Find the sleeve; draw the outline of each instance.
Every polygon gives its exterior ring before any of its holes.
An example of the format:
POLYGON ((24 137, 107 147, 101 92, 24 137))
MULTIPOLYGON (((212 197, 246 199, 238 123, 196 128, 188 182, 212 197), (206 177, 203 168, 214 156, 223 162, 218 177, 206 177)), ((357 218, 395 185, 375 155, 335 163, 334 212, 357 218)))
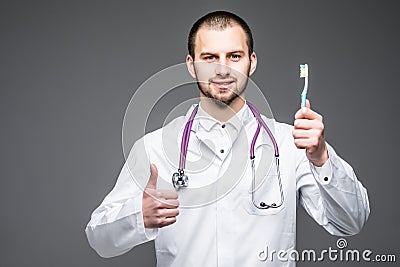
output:
POLYGON ((304 207, 307 212, 315 221, 326 229, 331 235, 344 236, 353 235, 360 232, 368 217, 370 212, 368 196, 366 190, 356 176, 351 166, 337 155, 333 148, 327 143, 329 159, 322 167, 315 167, 306 157, 303 152, 297 165, 296 172, 298 199, 299 203, 304 207))
POLYGON ((107 195, 99 207, 95 209, 85 230, 90 246, 102 257, 111 257, 120 255, 128 251, 134 247, 145 242, 155 239, 159 229, 148 229, 144 227, 142 208, 142 203, 143 191, 150 175, 150 164, 145 155, 143 140, 141 139, 135 143, 128 158, 121 171, 114 187, 111 192, 107 195))

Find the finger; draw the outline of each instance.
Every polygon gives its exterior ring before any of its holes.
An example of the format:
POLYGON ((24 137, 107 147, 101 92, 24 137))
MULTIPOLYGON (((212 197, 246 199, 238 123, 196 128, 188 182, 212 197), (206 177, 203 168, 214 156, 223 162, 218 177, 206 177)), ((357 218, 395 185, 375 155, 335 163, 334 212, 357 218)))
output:
POLYGON ((303 129, 305 130, 312 129, 313 125, 312 120, 304 119, 296 119, 294 122, 294 129, 303 129))
POLYGON ((176 209, 163 209, 159 211, 159 213, 160 217, 167 218, 175 217, 179 215, 179 209, 175 208, 176 209))
POLYGON ((148 182, 146 188, 149 188, 156 189, 157 184, 158 172, 157 168, 155 164, 151 164, 150 167, 150 177, 148 182))
POLYGON ((174 190, 165 190, 155 189, 149 188, 147 187, 144 192, 146 194, 150 196, 156 200, 157 201, 163 203, 176 203, 178 198, 178 195, 176 191, 174 190))
POLYGON ((309 109, 311 109, 311 105, 309 99, 306 99, 306 107, 309 109))
POLYGON ((179 207, 179 201, 175 199, 172 199, 168 200, 160 200, 158 201, 162 204, 158 206, 160 207, 159 208, 171 209, 175 209, 179 207))
POLYGON ((295 115, 295 119, 315 119, 322 120, 322 116, 316 112, 307 107, 303 107, 297 111, 295 115))
POLYGON ((300 139, 300 138, 304 139, 305 138, 309 138, 315 135, 313 130, 305 130, 301 129, 297 129, 293 131, 293 137, 296 139, 300 139))
POLYGON ((164 227, 174 223, 176 222, 176 217, 171 217, 163 219, 162 224, 161 222, 160 227, 164 227))
POLYGON ((164 199, 178 199, 178 193, 174 190, 157 190, 157 197, 164 199))
POLYGON ((300 119, 296 119, 294 122, 294 129, 301 129, 305 130, 314 129, 323 130, 324 125, 323 124, 322 122, 318 120, 300 119))
POLYGON ((294 142, 297 148, 302 149, 309 149, 315 147, 317 143, 315 138, 298 138, 294 140, 294 142))

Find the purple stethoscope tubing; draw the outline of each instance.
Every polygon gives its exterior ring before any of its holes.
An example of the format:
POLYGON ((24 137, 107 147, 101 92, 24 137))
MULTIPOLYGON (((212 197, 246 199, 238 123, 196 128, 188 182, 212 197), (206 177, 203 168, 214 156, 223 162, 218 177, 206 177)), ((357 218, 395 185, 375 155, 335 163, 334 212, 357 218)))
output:
POLYGON ((182 138, 180 154, 179 170, 184 170, 186 161, 186 158, 188 146, 190 135, 191 130, 193 122, 198 110, 198 105, 197 105, 192 112, 192 113, 190 117, 185 126, 182 138))
MULTIPOLYGON (((265 122, 262 118, 260 113, 254 105, 247 101, 248 106, 257 120, 258 125, 255 133, 252 140, 250 148, 250 157, 252 168, 252 201, 255 207, 259 209, 278 208, 283 204, 284 200, 282 185, 279 168, 279 151, 277 143, 275 138, 271 131, 265 122), (255 144, 261 130, 261 127, 263 127, 267 133, 270 138, 274 148, 275 160, 277 168, 278 175, 278 179, 280 190, 281 200, 279 204, 274 203, 269 205, 264 202, 256 203, 254 198, 255 184, 255 169, 254 165, 255 153, 255 144)), ((179 167, 178 172, 173 174, 173 184, 176 189, 178 189, 183 186, 187 186, 188 180, 187 176, 184 173, 185 166, 189 140, 192 127, 194 119, 198 111, 199 105, 196 105, 192 112, 190 117, 186 124, 183 132, 180 152, 180 156, 179 167), (187 178, 183 183, 183 177, 187 178), (177 185, 179 181, 181 185, 177 185)))
POLYGON ((265 122, 262 118, 259 112, 254 105, 247 101, 247 104, 255 117, 256 117, 258 124, 258 126, 255 134, 252 141, 250 151, 250 157, 253 158, 255 157, 254 150, 256 141, 260 132, 260 123, 266 131, 270 138, 274 147, 275 157, 279 157, 279 151, 277 143, 274 136, 269 128, 265 122))
MULTIPOLYGON (((262 118, 260 114, 254 105, 247 101, 246 102, 253 114, 257 118, 258 125, 257 129, 252 141, 250 149, 250 157, 251 159, 255 157, 254 151, 255 147, 255 143, 261 130, 261 125, 265 129, 271 140, 274 148, 275 157, 279 157, 279 151, 277 143, 271 131, 267 125, 262 118)), ((186 158, 191 129, 192 127, 193 121, 197 113, 198 109, 198 104, 193 110, 190 117, 185 126, 183 133, 181 145, 181 150, 180 156, 179 169, 182 170, 185 168, 186 158)))

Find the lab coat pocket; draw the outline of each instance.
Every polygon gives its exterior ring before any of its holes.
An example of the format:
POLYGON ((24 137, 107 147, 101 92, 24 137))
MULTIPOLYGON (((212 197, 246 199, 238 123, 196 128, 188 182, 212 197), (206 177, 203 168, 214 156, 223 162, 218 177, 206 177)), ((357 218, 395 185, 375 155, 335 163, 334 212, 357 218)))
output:
POLYGON ((283 190, 281 181, 282 179, 282 174, 280 174, 280 177, 273 175, 266 177, 257 185, 257 183, 255 184, 254 189, 251 187, 242 194, 242 205, 248 214, 253 215, 259 215, 263 216, 270 215, 275 215, 281 213, 285 208, 285 204, 283 192, 280 191, 283 190))

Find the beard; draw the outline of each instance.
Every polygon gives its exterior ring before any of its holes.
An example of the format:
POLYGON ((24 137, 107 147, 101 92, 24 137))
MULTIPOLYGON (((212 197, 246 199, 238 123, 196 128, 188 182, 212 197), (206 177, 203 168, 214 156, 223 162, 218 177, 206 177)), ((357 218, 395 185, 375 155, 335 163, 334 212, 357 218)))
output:
POLYGON ((227 97, 221 96, 219 96, 217 92, 214 94, 212 89, 209 88, 209 85, 213 83, 213 80, 221 80, 221 78, 219 77, 215 77, 211 78, 208 80, 208 84, 204 82, 201 82, 197 81, 197 85, 199 89, 204 96, 208 98, 219 107, 224 107, 228 106, 245 91, 246 87, 247 87, 248 79, 250 71, 250 65, 245 76, 245 81, 242 87, 238 89, 238 80, 239 79, 228 76, 224 76, 223 79, 227 79, 228 80, 230 79, 235 81, 234 84, 235 85, 233 89, 228 89, 229 94, 227 97))
POLYGON ((201 92, 205 97, 209 98, 212 102, 221 107, 225 107, 228 106, 238 97, 245 91, 246 86, 245 86, 240 90, 229 90, 230 95, 226 98, 222 97, 220 97, 216 94, 214 94, 209 90, 206 89, 201 86, 200 82, 197 82, 198 87, 201 92))

